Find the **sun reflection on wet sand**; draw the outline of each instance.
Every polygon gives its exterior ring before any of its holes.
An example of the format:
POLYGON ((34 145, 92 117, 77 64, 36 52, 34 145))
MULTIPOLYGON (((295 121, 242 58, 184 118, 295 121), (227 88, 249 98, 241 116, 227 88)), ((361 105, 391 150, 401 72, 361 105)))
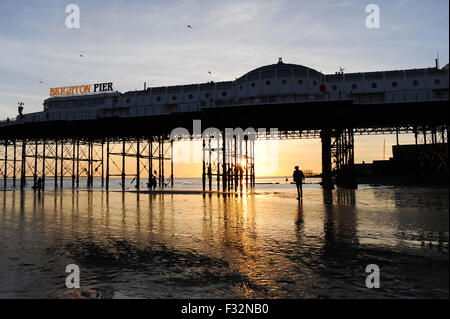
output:
POLYGON ((302 202, 295 200, 295 190, 267 191, 241 195, 195 194, 147 194, 97 191, 44 191, 39 194, 32 191, 0 191, 0 283, 0 297, 66 298, 69 292, 65 285, 65 265, 72 263, 80 265, 82 285, 86 291, 95 291, 95 298, 226 297, 244 298, 265 297, 275 298, 286 297, 310 298, 334 297, 448 297, 448 268, 448 189, 363 189, 355 191, 307 189, 302 202), (386 279, 383 288, 376 291, 364 288, 364 268, 369 263, 378 263, 386 279))

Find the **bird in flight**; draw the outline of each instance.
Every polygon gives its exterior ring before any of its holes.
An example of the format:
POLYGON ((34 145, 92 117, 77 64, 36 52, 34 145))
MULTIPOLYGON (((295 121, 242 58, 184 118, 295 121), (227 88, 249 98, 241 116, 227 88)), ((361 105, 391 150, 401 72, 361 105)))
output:
POLYGON ((212 72, 210 71, 207 72, 210 74, 212 74, 212 72))
POLYGON ((42 81, 37 81, 41 84, 44 84, 44 82, 42 81))
POLYGON ((80 54, 80 57, 84 57, 84 55, 80 54))
POLYGON ((187 25, 188 28, 192 29, 191 25, 187 25))

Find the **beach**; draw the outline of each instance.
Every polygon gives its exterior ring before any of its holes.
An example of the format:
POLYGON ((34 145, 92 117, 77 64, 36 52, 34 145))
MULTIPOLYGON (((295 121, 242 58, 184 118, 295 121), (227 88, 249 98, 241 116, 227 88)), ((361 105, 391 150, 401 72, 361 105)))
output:
POLYGON ((448 252, 449 218, 448 188, 394 187, 373 187, 364 184, 354 191, 336 189, 332 191, 323 190, 312 180, 304 186, 304 199, 297 202, 295 186, 285 182, 284 178, 256 179, 260 184, 250 191, 228 195, 199 193, 201 179, 175 179, 175 190, 190 189, 187 193, 138 193, 131 187, 125 192, 96 189, 26 191, 14 190, 0 191, 0 298, 76 298, 65 285, 67 264, 74 264, 80 267, 80 282, 82 289, 92 292, 87 298, 448 298, 448 252), (380 267, 380 289, 366 288, 366 267, 371 263, 380 267))

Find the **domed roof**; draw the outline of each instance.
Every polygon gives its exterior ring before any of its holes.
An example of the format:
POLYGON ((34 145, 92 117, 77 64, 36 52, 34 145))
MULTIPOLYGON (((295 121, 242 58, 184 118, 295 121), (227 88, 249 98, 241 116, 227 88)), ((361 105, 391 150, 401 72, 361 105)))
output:
POLYGON ((277 72, 279 77, 281 72, 285 77, 285 74, 290 74, 291 70, 296 74, 301 75, 306 74, 308 70, 309 76, 318 77, 324 75, 320 72, 311 68, 301 65, 284 63, 280 57, 278 63, 264 66, 260 67, 249 72, 240 77, 238 80, 244 79, 247 77, 253 78, 260 73, 264 73, 277 72))

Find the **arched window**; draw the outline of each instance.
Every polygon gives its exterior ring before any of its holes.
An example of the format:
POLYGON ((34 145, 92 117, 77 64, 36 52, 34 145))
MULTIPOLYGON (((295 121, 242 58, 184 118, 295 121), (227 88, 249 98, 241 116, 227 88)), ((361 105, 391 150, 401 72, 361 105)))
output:
POLYGON ((251 87, 255 87, 255 83, 253 81, 251 84, 251 87))
POLYGON ((414 86, 418 86, 419 85, 419 81, 417 80, 415 80, 412 82, 414 86))
POLYGON ((226 97, 227 96, 227 92, 225 91, 222 92, 222 97, 226 97))
POLYGON ((156 99, 157 102, 160 102, 161 100, 161 96, 158 96, 156 99))
POLYGON ((272 83, 268 80, 266 82, 267 87, 268 86, 272 83))
POLYGON ((378 84, 375 82, 374 81, 371 85, 372 88, 377 88, 378 84))
POLYGON ((189 94, 188 97, 188 99, 192 100, 193 99, 193 95, 191 94, 189 94))
POLYGON ((301 80, 298 80, 298 84, 302 85, 303 84, 303 80, 299 79, 301 80))
POLYGON ((397 81, 393 81, 392 83, 392 87, 397 87, 398 86, 398 82, 397 81))
POLYGON ((285 79, 283 79, 282 82, 282 84, 287 84, 287 80, 285 79))

